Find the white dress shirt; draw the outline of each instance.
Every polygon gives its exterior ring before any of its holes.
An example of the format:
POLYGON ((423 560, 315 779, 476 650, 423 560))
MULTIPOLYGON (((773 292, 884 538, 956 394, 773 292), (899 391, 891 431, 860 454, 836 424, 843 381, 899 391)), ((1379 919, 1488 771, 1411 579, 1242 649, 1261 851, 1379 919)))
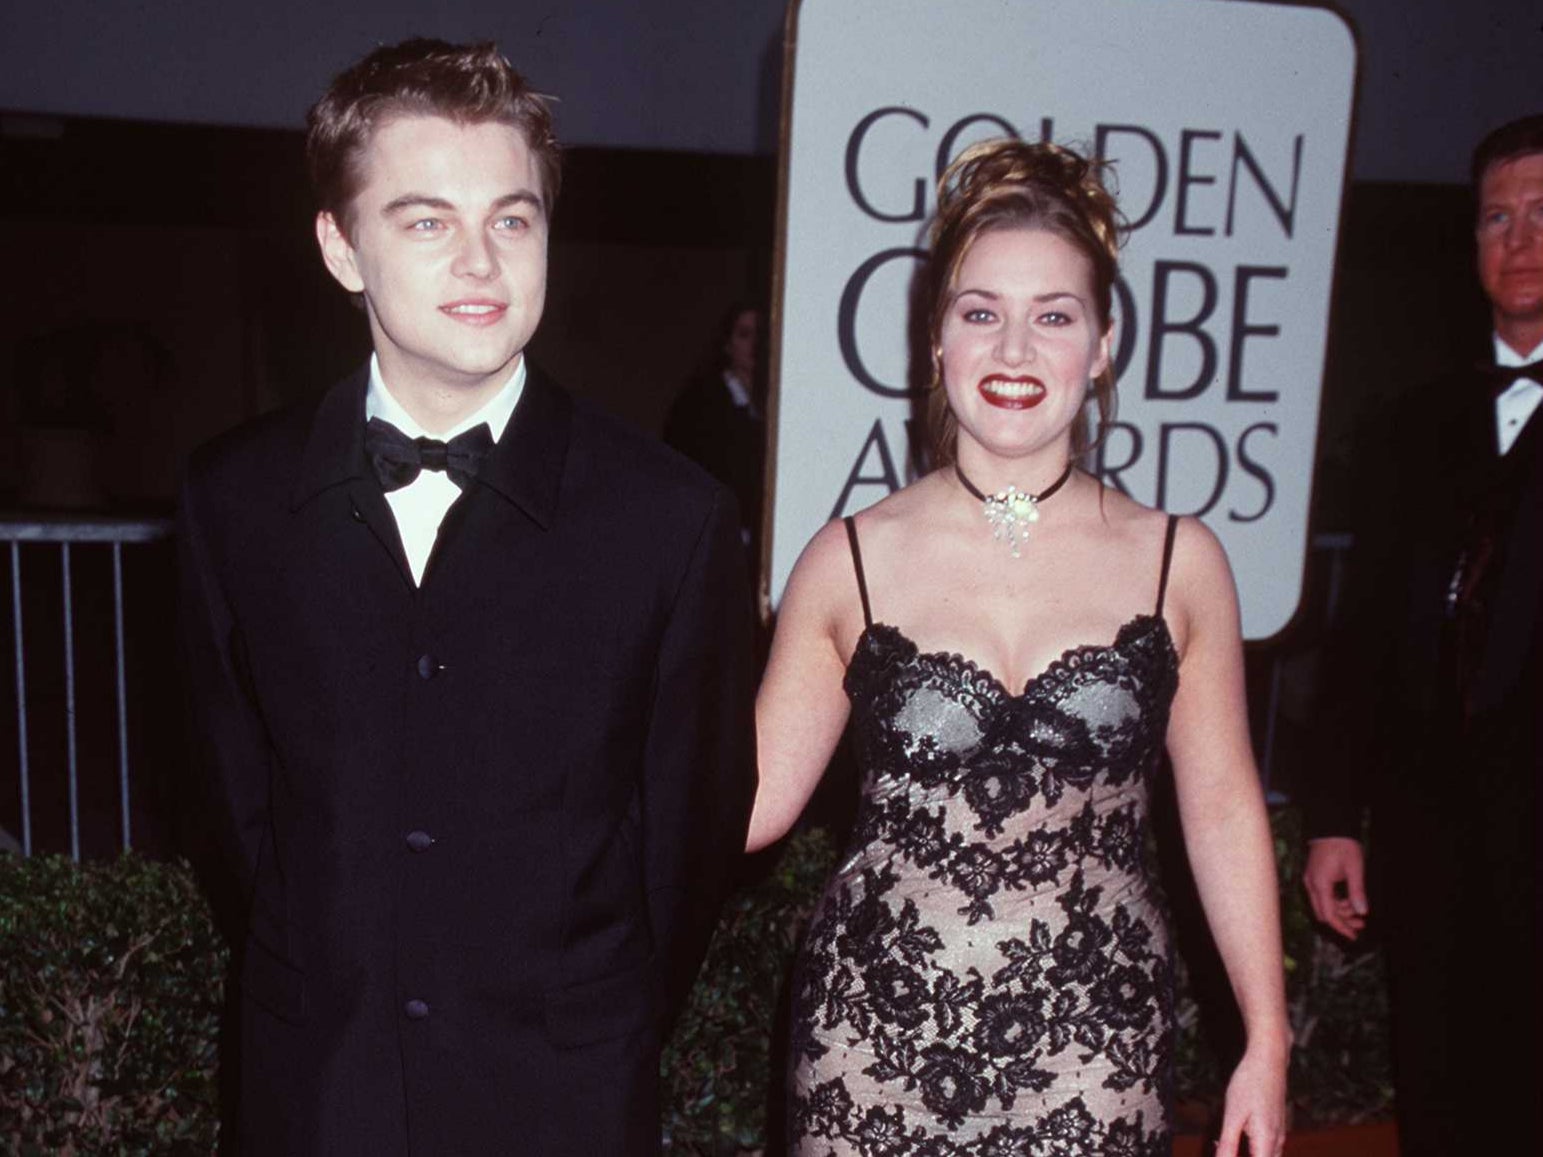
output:
POLYGON ((756 416, 752 398, 749 388, 731 369, 725 369, 722 373, 722 380, 736 407, 750 410, 753 416, 756 416))
MULTIPOLYGON (((1496 398, 1495 406, 1497 439, 1500 454, 1507 453, 1521 433, 1543 396, 1543 384, 1528 378, 1518 378, 1496 398)), ((1495 363, 1502 367, 1526 365, 1543 358, 1543 343, 1526 354, 1516 353, 1497 333, 1494 337, 1495 363)))
MULTIPOLYGON (((460 488, 442 471, 424 469, 411 483, 385 495, 394 516, 414 581, 420 584, 445 514, 461 494, 460 488)), ((446 432, 434 434, 426 430, 413 419, 391 393, 381 376, 377 358, 372 354, 365 404, 365 421, 377 417, 401 430, 408 438, 429 437, 448 442, 453 437, 486 422, 496 444, 501 437, 524 389, 526 370, 523 356, 505 385, 485 405, 446 432)))

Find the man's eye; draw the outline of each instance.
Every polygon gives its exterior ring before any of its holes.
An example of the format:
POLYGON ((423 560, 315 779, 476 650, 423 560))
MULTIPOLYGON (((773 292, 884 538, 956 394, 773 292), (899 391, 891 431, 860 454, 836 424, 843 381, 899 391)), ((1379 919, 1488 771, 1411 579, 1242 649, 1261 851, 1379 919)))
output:
POLYGON ((506 231, 517 231, 523 229, 528 225, 526 219, 520 216, 504 216, 494 222, 495 228, 506 231))
POLYGON ((441 227, 441 223, 438 219, 428 218, 414 221, 408 226, 411 231, 427 232, 437 231, 441 227))
POLYGON ((1480 229, 1489 232, 1496 232, 1504 229, 1509 222, 1509 215, 1506 211, 1498 210, 1493 210, 1481 215, 1480 229))

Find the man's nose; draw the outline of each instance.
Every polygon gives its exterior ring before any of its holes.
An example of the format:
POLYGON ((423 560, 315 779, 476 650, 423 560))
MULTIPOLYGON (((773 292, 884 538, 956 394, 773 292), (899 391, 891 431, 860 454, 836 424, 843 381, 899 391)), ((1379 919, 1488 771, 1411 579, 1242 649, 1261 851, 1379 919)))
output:
POLYGON ((453 268, 455 275, 481 279, 492 277, 498 270, 496 250, 486 232, 481 230, 472 230, 464 234, 453 268))

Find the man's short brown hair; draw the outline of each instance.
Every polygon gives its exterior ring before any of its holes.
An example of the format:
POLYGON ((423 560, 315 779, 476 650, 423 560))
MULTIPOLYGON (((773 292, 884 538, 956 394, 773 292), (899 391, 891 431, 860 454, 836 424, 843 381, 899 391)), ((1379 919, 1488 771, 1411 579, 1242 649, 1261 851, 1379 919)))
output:
POLYGON ((1470 165, 1471 185, 1476 198, 1479 194, 1484 177, 1492 166, 1543 152, 1543 114, 1533 114, 1506 123, 1489 132, 1475 148, 1470 165))
POLYGON ((516 127, 523 135, 539 173, 543 205, 549 217, 560 187, 560 150, 554 134, 547 99, 535 92, 490 41, 461 46, 433 39, 417 38, 377 49, 334 78, 327 91, 308 113, 307 159, 319 209, 332 215, 345 236, 349 233, 351 209, 361 184, 360 159, 374 132, 399 116, 439 116, 462 124, 499 123, 516 127))

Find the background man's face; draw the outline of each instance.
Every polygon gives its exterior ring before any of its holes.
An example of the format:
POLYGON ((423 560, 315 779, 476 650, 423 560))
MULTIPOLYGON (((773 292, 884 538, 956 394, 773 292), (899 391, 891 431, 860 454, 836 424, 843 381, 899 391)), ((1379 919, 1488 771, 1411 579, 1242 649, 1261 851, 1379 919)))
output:
POLYGON ((1481 180, 1477 229, 1478 268, 1481 284, 1492 305, 1497 325, 1543 325, 1543 154, 1520 157, 1491 166, 1481 180))
POLYGON ((725 342, 725 353, 728 367, 743 381, 749 383, 754 377, 759 355, 759 340, 760 318, 758 311, 751 309, 742 311, 735 319, 725 342))
POLYGON ((511 372, 539 322, 544 304, 548 232, 537 168, 519 129, 499 123, 461 124, 436 116, 405 116, 390 121, 374 133, 361 160, 362 185, 351 211, 351 236, 345 236, 328 213, 318 217, 318 236, 328 268, 347 290, 363 293, 382 376, 395 391, 461 391, 500 383, 511 372))

